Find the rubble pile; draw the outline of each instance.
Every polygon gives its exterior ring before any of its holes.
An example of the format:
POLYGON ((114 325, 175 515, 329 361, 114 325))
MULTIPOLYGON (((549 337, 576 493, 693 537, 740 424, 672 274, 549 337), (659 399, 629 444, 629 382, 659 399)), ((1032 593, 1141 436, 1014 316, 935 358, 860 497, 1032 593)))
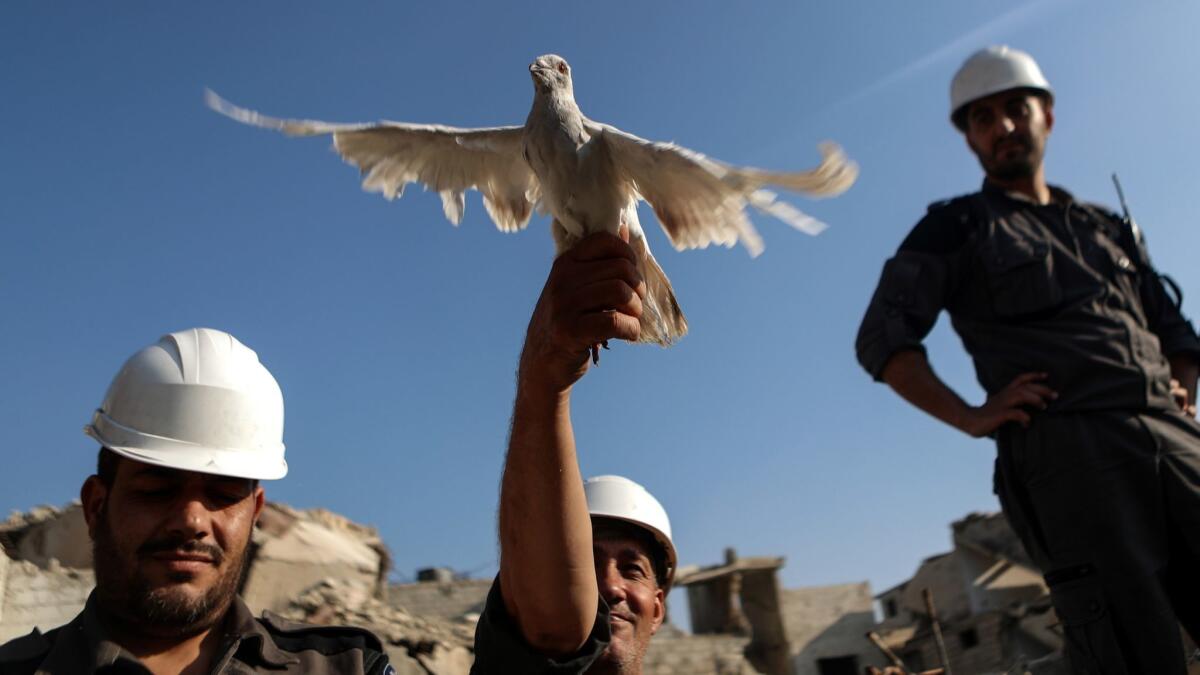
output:
POLYGON ((300 510, 282 504, 268 503, 261 513, 253 539, 247 575, 241 590, 243 597, 252 610, 282 611, 305 590, 326 579, 341 580, 363 587, 374 597, 383 597, 386 592, 386 577, 392 561, 375 528, 358 524, 324 509, 300 510))
POLYGON ((35 625, 47 629, 66 623, 80 611, 95 581, 91 568, 91 547, 81 507, 76 503, 61 509, 47 506, 40 506, 26 513, 15 513, 0 526, 0 642, 28 633, 35 625))
POLYGON ((406 673, 436 675, 467 675, 473 660, 472 647, 477 614, 468 614, 455 621, 419 617, 381 601, 365 586, 342 580, 327 579, 308 589, 290 603, 289 607, 280 613, 284 618, 315 624, 355 625, 369 629, 383 641, 393 664, 399 674, 406 673))

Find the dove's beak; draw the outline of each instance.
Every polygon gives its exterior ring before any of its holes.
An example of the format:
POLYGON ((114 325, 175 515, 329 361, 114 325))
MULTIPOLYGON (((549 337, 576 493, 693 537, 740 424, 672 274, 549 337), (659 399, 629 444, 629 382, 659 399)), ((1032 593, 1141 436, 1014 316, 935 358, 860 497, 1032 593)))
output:
POLYGON ((532 63, 529 67, 530 74, 535 83, 543 87, 547 86, 547 78, 545 74, 548 69, 536 63, 532 63))

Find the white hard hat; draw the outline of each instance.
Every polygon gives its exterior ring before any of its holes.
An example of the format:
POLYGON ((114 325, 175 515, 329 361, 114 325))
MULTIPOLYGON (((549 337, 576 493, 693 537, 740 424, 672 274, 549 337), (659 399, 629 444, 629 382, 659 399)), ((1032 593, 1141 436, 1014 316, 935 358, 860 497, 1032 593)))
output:
POLYGON ((670 523, 665 509, 643 486, 627 478, 614 475, 602 475, 585 480, 584 487, 589 513, 593 517, 616 519, 635 525, 649 532, 664 550, 666 563, 664 591, 669 591, 677 566, 677 554, 673 543, 670 523))
POLYGON ((158 342, 135 353, 116 375, 85 433, 113 452, 140 462, 182 470, 253 479, 279 479, 287 473, 283 441, 283 399, 279 385, 259 360, 255 352, 224 331, 196 328, 164 335, 158 342))
POLYGON ((1053 92, 1037 63, 1028 53, 1005 46, 991 46, 973 53, 961 66, 952 80, 950 113, 952 122, 961 130, 965 129, 965 106, 969 103, 987 96, 1011 89, 1024 88, 1039 90, 1053 99, 1053 92))

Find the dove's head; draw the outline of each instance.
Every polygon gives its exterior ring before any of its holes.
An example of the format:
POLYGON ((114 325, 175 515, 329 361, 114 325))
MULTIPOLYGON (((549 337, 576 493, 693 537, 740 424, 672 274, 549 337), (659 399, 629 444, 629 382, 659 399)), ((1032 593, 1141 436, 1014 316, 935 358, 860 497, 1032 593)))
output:
POLYGON ((557 92, 573 94, 571 70, 565 59, 555 54, 548 54, 537 57, 528 67, 537 93, 542 94, 551 94, 557 92))

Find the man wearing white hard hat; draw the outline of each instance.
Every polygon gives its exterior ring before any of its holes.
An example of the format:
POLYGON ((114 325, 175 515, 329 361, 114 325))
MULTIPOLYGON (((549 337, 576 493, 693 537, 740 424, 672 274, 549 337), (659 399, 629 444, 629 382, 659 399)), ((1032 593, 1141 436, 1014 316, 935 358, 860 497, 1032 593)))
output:
POLYGON ((589 368, 589 351, 613 338, 636 340, 645 285, 636 272, 635 255, 625 240, 605 233, 586 238, 557 258, 531 320, 521 358, 508 453, 502 480, 499 512, 500 570, 477 626, 473 675, 504 674, 576 673, 639 675, 648 643, 665 618, 665 599, 674 577, 677 558, 665 509, 645 488, 629 479, 612 475, 581 479, 570 417, 570 390, 589 368))
POLYGON ((237 594, 253 530, 265 500, 259 481, 282 478, 287 472, 283 441, 283 398, 278 384, 252 351, 226 332, 201 328, 172 333, 133 355, 115 377, 85 432, 100 444, 97 473, 86 479, 81 490, 82 506, 92 542, 96 587, 83 610, 71 623, 45 633, 35 632, 0 647, 0 673, 57 675, 100 672, 381 674, 392 672, 379 640, 366 631, 351 628, 303 626, 269 616, 254 618, 237 594))
POLYGON ((861 365, 915 406, 970 435, 994 437, 998 447, 994 487, 1008 519, 1034 561, 1042 568, 1065 636, 1066 651, 1077 673, 1183 674, 1185 668, 1178 622, 1200 639, 1200 440, 1195 401, 1200 339, 1152 265, 1137 225, 1046 182, 1042 158, 1054 124, 1054 93, 1038 65, 1026 52, 994 46, 970 56, 952 79, 950 118, 982 165, 985 178, 980 192, 933 204, 886 265, 860 328, 856 348, 861 365), (944 308, 972 358, 988 400, 977 407, 967 403, 934 374, 921 343, 944 308))

